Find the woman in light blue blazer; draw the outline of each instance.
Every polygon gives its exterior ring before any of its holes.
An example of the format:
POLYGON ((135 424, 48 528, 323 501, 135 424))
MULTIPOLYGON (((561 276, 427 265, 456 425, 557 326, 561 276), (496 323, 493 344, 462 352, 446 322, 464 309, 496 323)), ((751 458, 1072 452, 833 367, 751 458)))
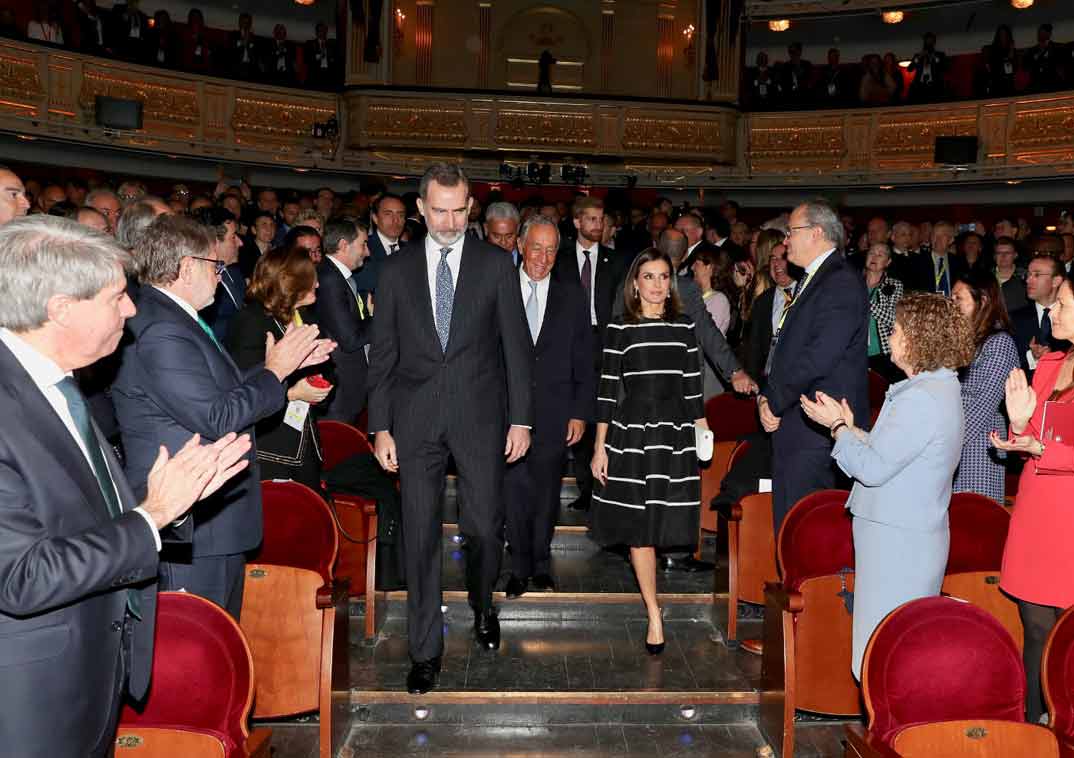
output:
POLYGON ((855 427, 853 414, 845 400, 837 400, 819 392, 815 398, 801 397, 801 405, 811 420, 829 428, 835 441, 831 457, 855 483, 847 505, 854 517, 855 576, 852 671, 860 679, 864 650, 874 629, 889 612, 911 599, 939 595, 949 551, 948 509, 954 472, 959 462, 963 443, 963 415, 960 385, 956 370, 972 361, 975 343, 967 320, 961 316, 955 303, 939 294, 913 294, 899 301, 890 342, 892 360, 909 378, 890 387, 883 407, 871 432, 855 427))

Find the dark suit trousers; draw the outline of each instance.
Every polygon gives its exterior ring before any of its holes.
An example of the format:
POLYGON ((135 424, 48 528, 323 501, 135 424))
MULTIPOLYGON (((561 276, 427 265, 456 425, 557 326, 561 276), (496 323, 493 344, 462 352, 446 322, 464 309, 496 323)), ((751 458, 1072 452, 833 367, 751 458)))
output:
POLYGON ((245 573, 245 554, 216 556, 199 556, 190 561, 160 560, 160 591, 183 590, 207 598, 227 611, 235 620, 239 620, 242 605, 245 573))
MULTIPOLYGON (((581 493, 580 498, 586 501, 591 499, 593 488, 593 478, 591 470, 591 461, 594 450, 596 423, 588 423, 581 438, 573 447, 573 465, 577 485, 581 493)), ((598 387, 602 364, 603 352, 603 335, 597 327, 593 327, 595 332, 593 341, 594 359, 594 376, 598 377, 598 387)))
POLYGON ((815 491, 834 487, 835 477, 830 455, 831 447, 801 445, 800 431, 791 437, 782 427, 773 434, 773 516, 776 536, 786 515, 801 498, 815 491))
POLYGON ((504 480, 506 511, 506 533, 510 548, 510 569, 516 577, 524 578, 551 573, 550 547, 558 514, 563 465, 566 453, 564 440, 566 433, 565 427, 560 433, 560 440, 540 440, 539 434, 524 459, 506 468, 504 480))
POLYGON ((398 450, 402 506, 402 531, 406 568, 409 653, 413 661, 425 661, 443 654, 441 564, 442 542, 442 501, 448 457, 453 456, 458 473, 459 525, 466 555, 466 579, 470 605, 477 611, 491 610, 493 587, 498 577, 503 544, 503 511, 504 443, 506 429, 493 435, 477 433, 463 424, 455 428, 442 428, 434 438, 419 441, 408 449, 401 446, 398 450))

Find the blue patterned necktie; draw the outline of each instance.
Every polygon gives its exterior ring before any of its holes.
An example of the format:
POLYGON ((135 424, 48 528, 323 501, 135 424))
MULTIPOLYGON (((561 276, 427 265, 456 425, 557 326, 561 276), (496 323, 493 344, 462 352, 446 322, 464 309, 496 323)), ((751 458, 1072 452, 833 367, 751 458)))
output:
POLYGON ((453 304, 454 288, 451 269, 446 260, 451 251, 451 247, 444 247, 440 249, 441 257, 436 274, 436 302, 435 307, 436 327, 442 349, 446 352, 450 331, 453 304))
MULTIPOLYGON (((88 406, 75 380, 71 377, 65 377, 55 385, 58 391, 63 395, 77 431, 86 449, 91 467, 110 515, 114 519, 122 515, 122 509, 101 447, 93 428, 88 406)), ((132 616, 141 620, 140 596, 136 590, 128 589, 127 606, 132 616)))

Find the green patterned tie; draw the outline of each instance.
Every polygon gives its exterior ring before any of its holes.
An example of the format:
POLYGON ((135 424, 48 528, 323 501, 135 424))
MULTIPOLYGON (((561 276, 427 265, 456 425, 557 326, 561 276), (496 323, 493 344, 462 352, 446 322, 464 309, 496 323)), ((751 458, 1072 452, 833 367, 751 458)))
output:
POLYGON ((220 351, 224 353, 224 349, 213 332, 210 326, 199 316, 197 319, 197 323, 220 351))

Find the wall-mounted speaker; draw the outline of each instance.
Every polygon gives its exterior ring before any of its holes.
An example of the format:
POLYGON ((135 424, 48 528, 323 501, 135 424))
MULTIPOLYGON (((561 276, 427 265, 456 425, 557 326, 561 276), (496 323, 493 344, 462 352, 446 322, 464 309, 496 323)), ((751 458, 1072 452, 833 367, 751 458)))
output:
POLYGON ((974 136, 939 136, 935 138, 934 157, 934 163, 938 165, 965 165, 977 163, 978 145, 978 138, 974 136))
POLYGON ((96 125, 107 128, 125 130, 138 130, 143 128, 143 104, 139 101, 116 98, 98 95, 95 99, 95 119, 96 125))

